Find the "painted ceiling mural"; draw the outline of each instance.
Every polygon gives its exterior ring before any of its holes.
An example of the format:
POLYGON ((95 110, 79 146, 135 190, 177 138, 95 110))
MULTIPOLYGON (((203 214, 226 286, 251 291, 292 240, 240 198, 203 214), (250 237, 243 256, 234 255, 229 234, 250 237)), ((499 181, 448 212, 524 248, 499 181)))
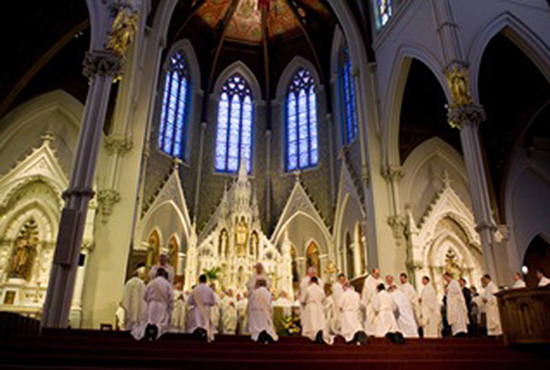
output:
MULTIPOLYGON (((241 0, 228 26, 226 36, 230 39, 247 42, 260 43, 262 39, 261 20, 261 13, 258 6, 258 0, 241 0)), ((286 0, 271 0, 268 21, 268 30, 270 38, 281 36, 288 36, 300 31, 300 27, 299 22, 286 0)), ((232 0, 207 0, 203 6, 198 10, 198 16, 209 26, 213 28, 222 20, 232 0)), ((330 13, 326 7, 318 0, 303 0, 299 3, 315 12, 323 18, 330 17, 330 13)), ((306 14, 305 9, 299 8, 298 11, 302 17, 306 14)))

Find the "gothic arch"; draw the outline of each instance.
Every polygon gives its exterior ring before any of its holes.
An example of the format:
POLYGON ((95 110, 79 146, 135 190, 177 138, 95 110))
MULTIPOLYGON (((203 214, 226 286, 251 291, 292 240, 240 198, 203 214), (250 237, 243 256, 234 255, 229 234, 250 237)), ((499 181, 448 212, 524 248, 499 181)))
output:
POLYGON ((300 56, 295 56, 288 64, 281 75, 281 76, 277 85, 276 96, 277 101, 282 105, 286 100, 286 95, 288 86, 295 74, 299 68, 304 68, 310 72, 313 78, 318 89, 317 92, 317 99, 321 99, 321 92, 324 88, 321 84, 320 76, 317 70, 313 64, 308 60, 300 56))
POLYGON ((450 100, 450 94, 445 77, 443 73, 444 67, 437 57, 429 51, 418 45, 413 46, 403 46, 399 48, 393 67, 392 77, 389 83, 389 88, 384 99, 383 113, 386 123, 383 127, 382 132, 382 147, 386 149, 383 153, 383 163, 391 165, 400 165, 401 161, 399 151, 399 131, 403 99, 405 94, 405 89, 409 74, 410 67, 414 58, 426 66, 433 74, 439 83, 448 101, 450 100))
POLYGON ((200 91, 202 86, 201 81, 201 72, 200 65, 197 58, 195 51, 192 44, 188 39, 183 39, 173 44, 167 54, 167 57, 163 65, 163 69, 167 68, 170 62, 170 57, 175 53, 182 50, 186 59, 187 65, 189 69, 190 83, 192 90, 196 91, 200 91))
POLYGON ((468 58, 471 64, 470 72, 471 74, 472 92, 476 101, 479 101, 479 78, 481 63, 484 53, 489 43, 497 34, 501 33, 510 39, 530 59, 546 78, 550 83, 550 50, 548 45, 530 28, 517 17, 509 12, 504 12, 496 17, 484 27, 472 44, 468 53, 468 58))
POLYGON ((218 101, 223 86, 227 80, 236 74, 240 74, 246 81, 250 87, 252 94, 252 99, 254 104, 258 104, 263 101, 262 91, 259 83, 255 75, 249 68, 246 64, 239 60, 233 63, 224 69, 219 75, 214 85, 212 93, 213 98, 218 101))

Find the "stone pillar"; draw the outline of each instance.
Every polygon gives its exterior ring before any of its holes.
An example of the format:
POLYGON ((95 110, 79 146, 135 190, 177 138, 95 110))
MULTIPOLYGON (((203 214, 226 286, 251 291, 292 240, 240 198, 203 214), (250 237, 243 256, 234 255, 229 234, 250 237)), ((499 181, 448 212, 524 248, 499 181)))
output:
POLYGON ((42 326, 47 327, 67 327, 78 264, 78 263, 88 208, 88 204, 94 193, 92 186, 105 116, 113 79, 121 74, 122 64, 121 57, 113 52, 105 50, 91 50, 86 55, 84 61, 84 75, 90 79, 90 86, 85 107, 82 126, 79 136, 78 146, 69 187, 64 193, 65 205, 62 213, 59 232, 46 301, 43 311, 42 326))
MULTIPOLYGON (((492 213, 486 175, 483 164, 483 158, 480 146, 479 137, 479 125, 485 120, 485 113, 483 107, 474 103, 458 104, 454 103, 450 105, 448 115, 450 124, 455 127, 460 129, 460 134, 469 182, 469 188, 475 219, 477 224, 476 229, 480 235, 483 252, 484 264, 484 268, 493 278, 497 278, 497 271, 495 259, 495 252, 496 238, 495 233, 497 229, 492 213)), ((466 69, 463 73, 467 73, 466 69)))

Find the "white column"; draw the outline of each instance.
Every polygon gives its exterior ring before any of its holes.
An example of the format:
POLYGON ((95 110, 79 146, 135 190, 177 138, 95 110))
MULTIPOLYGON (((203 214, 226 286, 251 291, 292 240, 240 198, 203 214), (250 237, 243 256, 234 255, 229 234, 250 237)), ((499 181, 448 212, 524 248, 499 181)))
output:
POLYGON ((121 57, 112 52, 104 50, 92 50, 86 54, 84 61, 84 74, 90 78, 90 87, 88 92, 73 170, 68 190, 64 192, 65 206, 62 213, 56 249, 48 289, 47 298, 44 306, 42 323, 43 327, 67 327, 80 252, 88 208, 88 203, 94 194, 92 187, 103 126, 113 79, 121 73, 122 65, 121 57))

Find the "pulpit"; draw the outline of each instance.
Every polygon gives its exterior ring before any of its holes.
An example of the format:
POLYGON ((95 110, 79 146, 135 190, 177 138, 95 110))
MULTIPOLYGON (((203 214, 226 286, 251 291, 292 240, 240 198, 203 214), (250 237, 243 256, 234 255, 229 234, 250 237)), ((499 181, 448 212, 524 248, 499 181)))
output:
POLYGON ((506 290, 496 294, 498 298, 500 314, 505 342, 507 345, 528 344, 550 344, 550 287, 545 288, 527 288, 506 290))

